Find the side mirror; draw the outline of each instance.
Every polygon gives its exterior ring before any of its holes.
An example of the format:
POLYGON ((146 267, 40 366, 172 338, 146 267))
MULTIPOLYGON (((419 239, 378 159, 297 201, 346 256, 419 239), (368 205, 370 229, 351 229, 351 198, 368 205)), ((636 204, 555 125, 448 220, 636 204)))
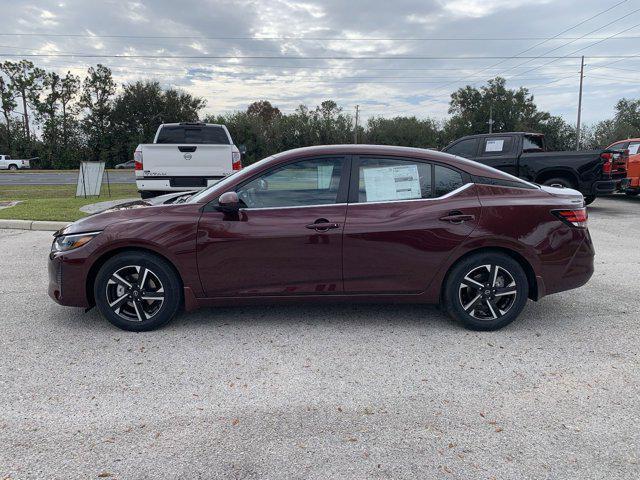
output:
POLYGON ((219 197, 217 210, 227 213, 233 213, 238 211, 240 207, 240 203, 238 195, 235 191, 229 191, 224 193, 219 197))

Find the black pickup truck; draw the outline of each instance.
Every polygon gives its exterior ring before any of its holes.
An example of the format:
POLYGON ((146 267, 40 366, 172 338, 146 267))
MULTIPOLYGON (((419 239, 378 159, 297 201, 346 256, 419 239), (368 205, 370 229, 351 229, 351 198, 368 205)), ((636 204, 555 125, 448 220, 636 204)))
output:
POLYGON ((577 189, 584 195, 586 204, 593 202, 597 195, 613 193, 626 181, 626 161, 608 150, 547 152, 543 134, 520 132, 508 132, 467 136, 456 140, 444 148, 444 152, 464 157, 493 167, 532 182, 545 185, 577 189))

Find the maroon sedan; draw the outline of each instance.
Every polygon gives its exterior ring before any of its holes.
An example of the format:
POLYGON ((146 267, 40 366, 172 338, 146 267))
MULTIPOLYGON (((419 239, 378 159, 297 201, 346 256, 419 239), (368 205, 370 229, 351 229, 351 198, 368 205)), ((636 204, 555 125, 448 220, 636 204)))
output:
POLYGON ((301 148, 269 157, 180 202, 107 212, 82 219, 56 233, 49 259, 49 296, 62 305, 88 308, 95 305, 110 322, 125 330, 144 331, 159 327, 171 320, 182 305, 188 312, 200 306, 243 305, 263 302, 340 301, 441 303, 449 314, 469 328, 491 330, 507 325, 519 315, 528 298, 537 300, 549 294, 582 286, 592 277, 594 252, 581 193, 573 190, 538 186, 467 159, 428 150, 385 146, 347 145, 301 148))

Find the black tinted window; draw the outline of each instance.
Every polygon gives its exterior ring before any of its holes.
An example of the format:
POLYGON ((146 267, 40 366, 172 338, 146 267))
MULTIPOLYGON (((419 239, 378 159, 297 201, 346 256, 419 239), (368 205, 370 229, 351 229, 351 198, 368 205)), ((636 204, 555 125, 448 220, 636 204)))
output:
POLYGON ((471 158, 476 155, 478 139, 467 139, 459 142, 448 149, 447 153, 467 158, 471 158))
POLYGON ((162 128, 158 136, 157 143, 168 144, 229 144, 229 140, 225 131, 222 127, 216 126, 166 126, 162 128))
POLYGON ((494 137, 492 138, 486 138, 483 143, 482 154, 487 156, 496 155, 500 155, 507 152, 511 152, 513 141, 511 137, 494 137))
POLYGON ((245 208, 283 207, 289 207, 319 205, 336 203, 343 163, 342 158, 323 158, 321 159, 311 159, 289 164, 269 172, 249 182, 238 189, 238 195, 245 208))
POLYGON ((374 202, 428 198, 432 196, 431 164, 417 161, 385 158, 361 158, 359 170, 359 189, 358 202, 374 202))
POLYGON ((446 194, 464 185, 462 175, 458 172, 449 168, 437 165, 435 167, 435 196, 438 197, 446 194))
POLYGON ((527 152, 544 151, 544 144, 543 137, 539 136, 524 136, 523 141, 523 152, 527 152))

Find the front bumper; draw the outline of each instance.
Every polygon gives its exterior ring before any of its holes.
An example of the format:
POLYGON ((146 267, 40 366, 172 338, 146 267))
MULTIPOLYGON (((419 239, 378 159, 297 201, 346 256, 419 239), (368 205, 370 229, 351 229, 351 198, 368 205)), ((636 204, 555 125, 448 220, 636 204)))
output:
POLYGON ((48 265, 48 273, 49 279, 48 294, 53 300, 62 305, 77 307, 88 308, 90 304, 87 293, 86 282, 86 272, 84 260, 65 255, 63 252, 53 252, 49 254, 48 265))

